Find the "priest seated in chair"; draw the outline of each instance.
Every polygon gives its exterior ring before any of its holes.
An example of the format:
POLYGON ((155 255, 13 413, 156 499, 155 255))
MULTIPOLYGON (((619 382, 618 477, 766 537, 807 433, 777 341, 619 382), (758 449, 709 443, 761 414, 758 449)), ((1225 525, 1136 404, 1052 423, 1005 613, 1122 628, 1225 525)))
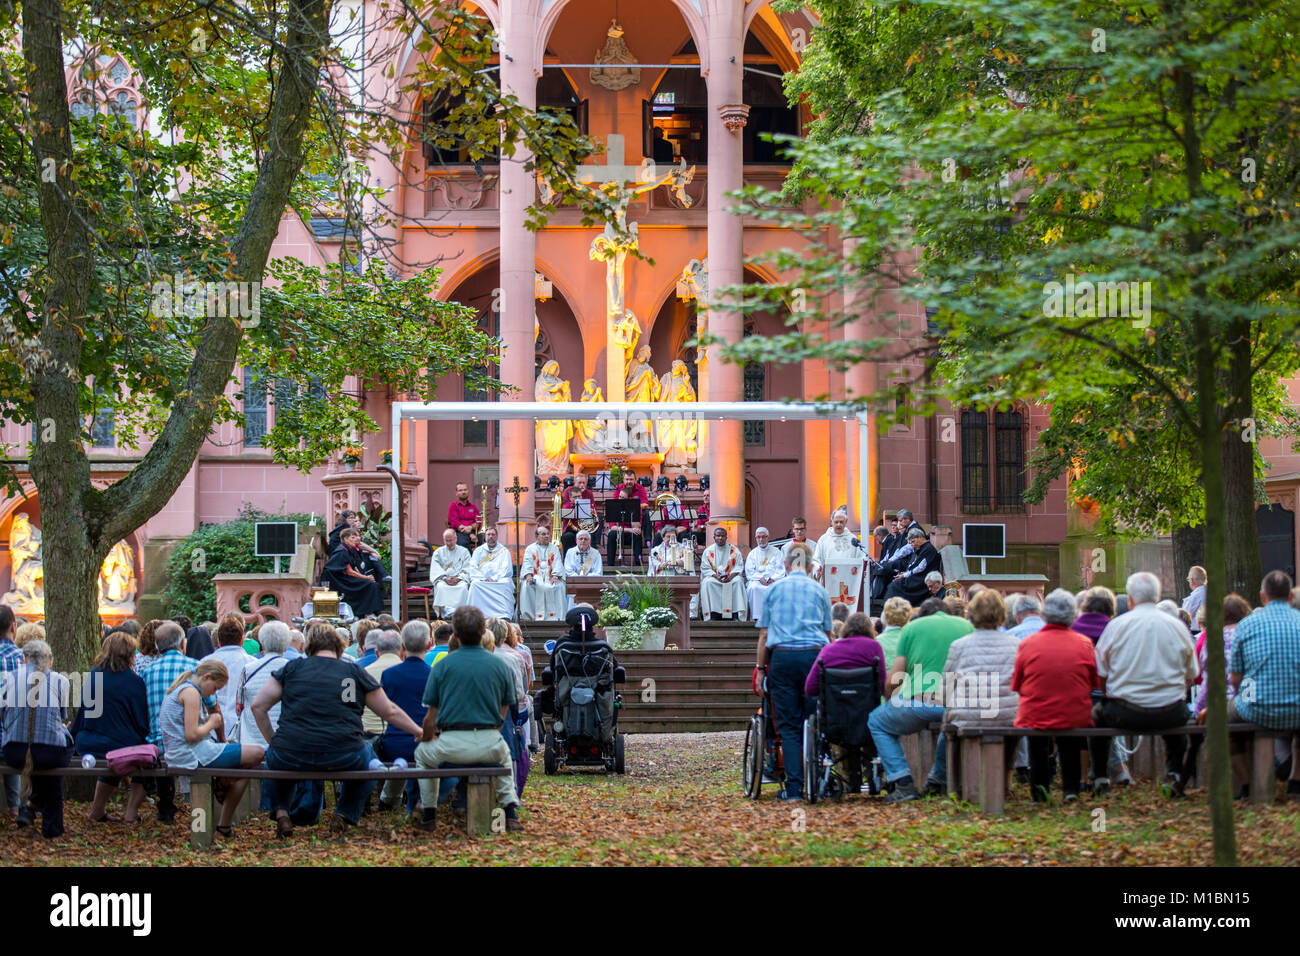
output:
POLYGON ((363 617, 380 612, 385 606, 383 589, 377 579, 379 573, 362 571, 368 565, 367 556, 360 549, 360 532, 350 526, 341 532, 340 545, 332 554, 323 572, 323 579, 339 592, 343 601, 347 603, 357 617, 363 617))
POLYGON ((498 617, 504 620, 514 619, 514 582, 513 567, 508 549, 498 543, 498 530, 493 526, 488 526, 485 536, 485 543, 476 548, 471 557, 469 571, 471 581, 468 603, 477 608, 487 617, 498 617))
POLYGON ((932 596, 925 579, 931 572, 940 570, 941 558, 938 551, 927 539, 923 530, 914 526, 908 533, 908 542, 912 550, 910 555, 905 554, 888 565, 883 566, 886 574, 892 572, 892 580, 885 591, 885 600, 898 596, 904 597, 914 606, 918 606, 927 598, 932 596))
POLYGON ((718 525, 713 532, 713 544, 704 550, 701 560, 701 578, 700 599, 701 617, 707 620, 747 620, 747 608, 743 574, 744 560, 740 548, 727 542, 727 529, 718 525))
POLYGON ((552 528, 544 521, 537 524, 535 541, 526 548, 520 573, 520 618, 526 621, 561 621, 567 610, 564 561, 559 546, 551 542, 552 528))
POLYGON ((471 558, 470 550, 459 545, 457 531, 447 527, 443 533, 443 545, 433 552, 430 562, 430 582, 433 587, 432 605, 437 608, 444 617, 449 617, 456 608, 469 602, 470 578, 468 574, 471 558))
POLYGON ((750 619, 757 620, 761 617, 763 602, 767 592, 774 583, 785 576, 784 554, 781 548, 769 543, 769 532, 767 528, 759 526, 754 533, 756 544, 751 550, 745 561, 745 575, 750 619))

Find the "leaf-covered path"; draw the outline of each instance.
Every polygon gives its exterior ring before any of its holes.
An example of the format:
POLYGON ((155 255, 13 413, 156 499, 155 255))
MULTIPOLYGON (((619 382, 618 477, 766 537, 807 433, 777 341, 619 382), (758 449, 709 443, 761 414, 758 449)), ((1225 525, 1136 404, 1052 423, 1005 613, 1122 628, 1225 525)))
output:
MULTIPOLYGON (((1141 865, 1207 866, 1211 863, 1208 807, 1202 790, 1177 803, 1162 799, 1151 784, 1064 809, 1057 792, 1052 807, 1033 807, 1022 786, 1012 792, 1004 819, 987 818, 975 809, 937 798, 891 807, 865 795, 834 804, 779 804, 772 786, 756 804, 740 793, 739 772, 743 734, 629 736, 626 776, 575 773, 544 777, 537 759, 525 793, 525 832, 469 841, 449 813, 432 836, 408 825, 400 813, 370 814, 343 844, 329 841, 326 826, 297 830, 290 842, 278 843, 265 816, 251 818, 223 848, 203 854, 187 849, 185 826, 160 827, 147 807, 141 827, 89 823, 85 804, 66 804, 67 835, 52 843, 0 821, 0 859, 9 864, 165 865, 532 864, 1141 865), (1093 831, 1103 818, 1092 811, 1103 808, 1105 829, 1093 831)), ((1300 865, 1300 802, 1259 809, 1238 804, 1237 831, 1240 863, 1248 865, 1300 865)))

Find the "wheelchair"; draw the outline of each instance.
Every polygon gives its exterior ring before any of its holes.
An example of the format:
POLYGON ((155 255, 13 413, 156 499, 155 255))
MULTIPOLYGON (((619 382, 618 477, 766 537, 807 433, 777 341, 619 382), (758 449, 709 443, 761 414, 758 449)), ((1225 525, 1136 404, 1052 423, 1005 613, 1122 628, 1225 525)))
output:
POLYGON ((764 782, 784 788, 785 775, 781 747, 781 739, 776 723, 774 706, 767 684, 766 670, 756 668, 753 680, 754 691, 761 697, 757 713, 751 717, 746 734, 742 768, 742 783, 745 796, 757 800, 760 796, 764 782))
POLYGON ((810 804, 824 799, 839 800, 845 793, 859 793, 864 774, 870 795, 878 795, 882 788, 880 765, 867 723, 871 711, 880 704, 881 682, 876 664, 850 669, 826 668, 819 659, 815 666, 820 669, 818 697, 814 713, 804 720, 802 750, 804 770, 803 797, 810 804))

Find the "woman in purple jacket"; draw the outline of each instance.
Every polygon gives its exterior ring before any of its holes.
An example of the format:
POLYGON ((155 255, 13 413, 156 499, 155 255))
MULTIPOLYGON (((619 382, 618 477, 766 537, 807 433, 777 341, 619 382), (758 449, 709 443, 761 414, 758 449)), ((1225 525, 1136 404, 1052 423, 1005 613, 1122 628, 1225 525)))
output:
POLYGON ((822 648, 805 682, 805 694, 810 698, 815 698, 819 692, 820 664, 828 668, 851 669, 863 667, 875 662, 880 689, 883 696, 887 668, 882 647, 875 639, 875 633, 870 618, 865 614, 860 612, 850 615, 845 621, 839 638, 822 648))
POLYGON ((1116 609, 1115 595, 1107 588, 1099 586, 1090 589, 1084 599, 1078 616, 1071 626, 1072 630, 1088 637, 1095 646, 1106 626, 1115 615, 1116 609))

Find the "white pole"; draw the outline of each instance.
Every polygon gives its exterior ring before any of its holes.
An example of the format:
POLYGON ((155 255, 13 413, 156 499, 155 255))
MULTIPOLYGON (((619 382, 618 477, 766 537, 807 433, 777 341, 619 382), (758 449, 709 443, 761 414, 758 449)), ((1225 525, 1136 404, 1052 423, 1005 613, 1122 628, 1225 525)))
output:
MULTIPOLYGON (((392 530, 391 534, 392 552, 390 559, 392 616, 400 620, 402 616, 400 596, 404 578, 404 561, 402 536, 401 489, 397 478, 392 478, 392 530)), ((403 417, 402 403, 394 403, 391 425, 391 436, 394 466, 394 474, 401 472, 401 432, 403 417)))
MULTIPOLYGON (((868 548, 868 537, 871 531, 870 498, 870 456, 869 451, 870 425, 867 411, 858 412, 859 434, 859 484, 858 491, 859 513, 862 524, 862 539, 864 548, 868 548)), ((871 574, 870 561, 865 564, 864 580, 866 611, 870 615, 871 574)))

